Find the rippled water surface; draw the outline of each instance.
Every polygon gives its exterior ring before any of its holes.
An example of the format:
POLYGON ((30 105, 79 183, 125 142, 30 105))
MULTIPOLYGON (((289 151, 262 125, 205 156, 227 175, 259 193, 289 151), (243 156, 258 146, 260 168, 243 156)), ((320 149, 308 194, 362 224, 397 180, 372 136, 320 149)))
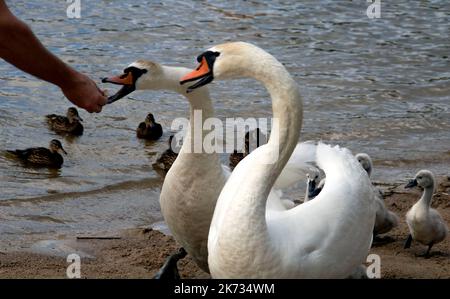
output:
MULTIPOLYGON (((65 1, 15 1, 7 1, 14 13, 28 23, 46 46, 65 61, 96 79, 118 73, 132 61, 144 58, 171 65, 195 66, 195 57, 213 44, 239 40, 253 42, 273 54, 287 67, 301 87, 305 104, 305 114, 302 139, 319 139, 349 147, 353 152, 368 152, 375 161, 375 180, 401 181, 412 175, 420 168, 428 168, 439 174, 447 174, 450 163, 450 5, 447 1, 406 1, 382 2, 381 19, 369 19, 366 15, 367 1, 82 1, 81 19, 67 19, 65 1)), ((188 103, 179 95, 167 92, 135 92, 131 96, 105 108, 101 114, 81 113, 85 126, 85 133, 81 138, 69 139, 58 136, 48 130, 43 116, 50 113, 64 113, 70 104, 56 87, 25 74, 4 62, 0 62, 0 232, 4 240, 20 234, 102 230, 145 224, 160 219, 157 201, 162 180, 151 166, 159 152, 165 149, 173 118, 187 116, 188 103), (68 154, 62 169, 57 172, 24 168, 5 156, 4 149, 46 146, 52 138, 60 138, 68 154), (151 111, 167 131, 159 142, 143 142, 135 138, 134 128, 151 111)), ((218 117, 262 117, 271 115, 271 103, 264 88, 252 80, 215 83, 210 86, 218 117)))

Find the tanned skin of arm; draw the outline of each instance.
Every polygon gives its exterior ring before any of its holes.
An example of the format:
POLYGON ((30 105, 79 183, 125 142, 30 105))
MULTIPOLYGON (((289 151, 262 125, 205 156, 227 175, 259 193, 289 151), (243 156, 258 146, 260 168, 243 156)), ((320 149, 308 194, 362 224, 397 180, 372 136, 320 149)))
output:
POLYGON ((45 48, 27 25, 12 14, 8 8, 4 0, 0 0, 0 57, 23 71, 41 79, 54 84, 60 87, 65 96, 74 104, 91 112, 100 112, 107 99, 105 95, 90 78, 78 72, 62 61, 45 48))

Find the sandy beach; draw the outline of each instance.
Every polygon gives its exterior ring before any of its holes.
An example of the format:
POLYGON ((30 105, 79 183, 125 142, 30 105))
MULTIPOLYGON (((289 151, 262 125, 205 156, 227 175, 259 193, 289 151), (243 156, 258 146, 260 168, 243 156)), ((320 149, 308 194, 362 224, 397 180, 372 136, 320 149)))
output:
MULTIPOLYGON (((86 234, 80 240, 75 237, 57 241, 48 247, 59 247, 59 251, 48 251, 64 253, 58 256, 46 254, 39 254, 28 251, 5 251, 0 253, 0 278, 66 278, 66 269, 69 264, 63 254, 73 250, 81 254, 81 278, 152 278, 169 254, 176 252, 178 246, 172 237, 154 229, 141 227, 121 231, 114 234, 98 236, 105 239, 96 239, 92 234, 93 239, 86 239, 86 234)), ((450 278, 450 237, 434 246, 430 257, 426 258, 418 256, 425 252, 426 247, 414 242, 410 249, 404 250, 403 245, 408 233, 405 217, 406 212, 417 200, 420 196, 420 189, 405 190, 403 185, 395 185, 383 183, 377 183, 385 194, 386 205, 400 217, 400 223, 398 227, 384 235, 374 243, 370 253, 378 254, 381 258, 381 278, 389 279, 408 278, 450 278)), ((450 177, 439 177, 439 186, 434 196, 432 206, 438 210, 446 221, 450 223, 450 177)), ((198 268, 188 255, 184 260, 179 261, 179 268, 182 278, 209 278, 210 276, 198 268)))

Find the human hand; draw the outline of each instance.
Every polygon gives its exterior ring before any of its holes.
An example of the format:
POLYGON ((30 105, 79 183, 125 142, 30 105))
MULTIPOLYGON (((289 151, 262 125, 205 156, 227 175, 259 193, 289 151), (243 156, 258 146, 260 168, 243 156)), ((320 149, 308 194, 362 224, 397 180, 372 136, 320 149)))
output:
POLYGON ((98 113, 101 112, 102 108, 107 102, 107 98, 106 93, 98 88, 94 81, 93 81, 88 77, 80 73, 76 73, 68 82, 68 83, 61 87, 62 91, 67 98, 74 104, 79 107, 84 109, 91 113, 94 112, 98 113))

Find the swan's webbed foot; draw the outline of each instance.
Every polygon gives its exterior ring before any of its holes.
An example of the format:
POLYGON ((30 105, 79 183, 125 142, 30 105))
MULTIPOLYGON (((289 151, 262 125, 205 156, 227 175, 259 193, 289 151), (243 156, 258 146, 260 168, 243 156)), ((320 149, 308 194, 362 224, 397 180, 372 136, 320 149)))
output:
POLYGON ((187 252, 181 247, 177 253, 173 254, 167 258, 165 262, 158 272, 154 275, 153 279, 179 280, 180 278, 179 272, 177 267, 177 263, 179 260, 184 258, 187 254, 187 252))
POLYGON ((425 254, 426 257, 429 257, 430 255, 431 248, 433 247, 434 243, 430 243, 428 247, 427 252, 425 254))
POLYGON ((434 243, 430 243, 428 246, 428 248, 426 252, 424 253, 426 254, 420 255, 425 258, 426 258, 426 259, 431 257, 430 254, 431 248, 433 247, 434 243))
POLYGON ((404 245, 404 249, 410 248, 412 241, 412 236, 413 235, 409 234, 407 240, 406 240, 404 245))
POLYGON ((432 243, 428 245, 428 248, 426 252, 422 254, 418 254, 414 255, 417 257, 422 257, 426 259, 430 258, 431 257, 430 253, 432 246, 433 248, 434 243, 432 243))
POLYGON ((377 235, 374 233, 373 241, 372 246, 375 247, 380 246, 394 242, 396 241, 391 237, 389 236, 383 236, 377 235))

